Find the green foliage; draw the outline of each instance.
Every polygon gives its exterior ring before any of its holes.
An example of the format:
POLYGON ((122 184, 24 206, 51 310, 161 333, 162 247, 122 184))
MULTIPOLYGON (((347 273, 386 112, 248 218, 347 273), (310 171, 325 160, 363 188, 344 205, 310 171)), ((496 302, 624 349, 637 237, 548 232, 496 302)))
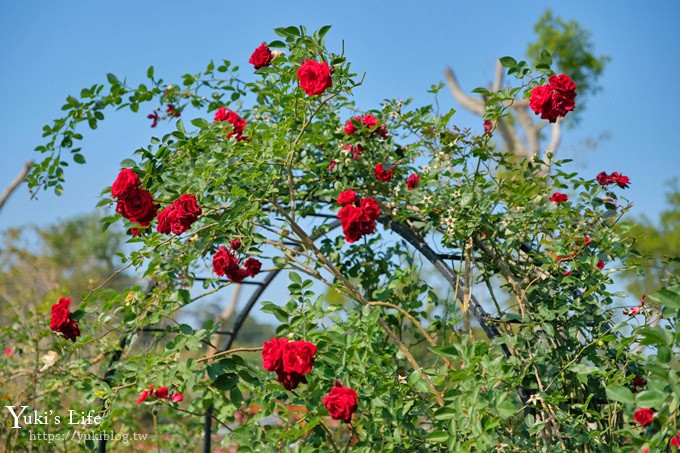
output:
MULTIPOLYGON (((68 384, 81 393, 84 406, 102 398, 105 429, 135 429, 133 413, 148 413, 149 405, 176 415, 179 410, 195 415, 172 427, 177 435, 154 440, 156 448, 180 449, 201 439, 199 415, 211 406, 215 421, 228 430, 219 432, 220 445, 246 451, 627 451, 647 445, 661 448, 677 422, 677 287, 653 295, 642 326, 629 319, 620 323, 619 294, 610 290, 619 264, 629 262, 633 238, 616 226, 631 206, 623 196, 569 170, 569 161, 507 155, 495 147, 491 135, 480 136, 452 125, 453 111, 441 115, 433 106, 412 107, 411 101, 391 100, 364 113, 353 104, 352 90, 361 83, 343 54, 329 51, 323 42, 327 27, 309 35, 303 26, 275 29, 280 39, 269 44, 285 52, 257 71, 256 82, 242 83, 228 60, 167 86, 149 69, 154 88, 132 87, 109 74, 107 91, 96 86, 67 101, 64 117, 46 128, 45 159, 37 164, 31 183, 34 188, 58 187, 63 178, 61 153, 70 148, 80 119, 110 107, 129 107, 133 112, 146 102, 155 102, 158 110, 171 101, 184 115, 169 133, 138 149, 123 165, 135 171, 162 209, 183 194, 194 194, 202 208, 201 216, 184 234, 160 234, 152 224, 129 242, 137 247, 120 258, 154 283, 147 292, 135 287, 121 292, 94 291, 76 305, 83 336, 72 344, 58 344, 70 359, 48 383, 54 390, 68 384), (317 345, 313 368, 295 391, 286 391, 273 373, 264 370, 258 357, 237 349, 215 355, 211 341, 221 324, 208 321, 198 329, 169 322, 180 309, 234 284, 212 274, 213 253, 236 237, 242 242, 238 257, 259 257, 265 272, 290 271, 286 292, 259 306, 277 319, 276 335, 317 345), (338 194, 347 189, 377 201, 382 227, 361 217, 363 238, 337 233, 338 194), (319 96, 307 96, 298 86, 297 69, 308 58, 332 65, 332 86, 319 96), (332 419, 322 401, 337 380, 358 392, 358 408, 350 424, 332 419), (158 400, 138 407, 133 402, 148 385, 167 385, 187 396, 180 405, 158 400), (228 123, 209 121, 217 107, 232 109, 247 121, 245 141, 230 135, 228 123), (111 368, 79 353, 88 344, 109 358, 123 342, 126 351, 111 368), (632 422, 632 413, 641 405, 653 405, 658 415, 646 432, 632 422), (344 131, 346 120, 370 113, 378 124, 359 126, 353 135, 344 131), (375 165, 396 165, 391 182, 376 179, 375 165), (412 173, 420 175, 420 186, 408 189, 404 180, 412 173), (570 195, 565 203, 549 201, 556 190, 570 195), (156 325, 165 326, 150 338, 141 330, 156 325), (443 277, 435 282, 423 256, 443 277), (323 297, 317 285, 327 285, 335 296, 323 297), (635 377, 648 379, 643 389, 632 385, 635 377), (350 147, 360 145, 363 151, 354 156, 350 147)), ((501 60, 520 86, 485 93, 487 120, 505 119, 512 100, 526 96, 538 78, 550 73, 552 56, 543 52, 539 68, 507 56, 501 60)), ((53 342, 60 341, 43 326, 35 333, 53 342)), ((103 189, 101 205, 113 203, 109 189, 103 189)))

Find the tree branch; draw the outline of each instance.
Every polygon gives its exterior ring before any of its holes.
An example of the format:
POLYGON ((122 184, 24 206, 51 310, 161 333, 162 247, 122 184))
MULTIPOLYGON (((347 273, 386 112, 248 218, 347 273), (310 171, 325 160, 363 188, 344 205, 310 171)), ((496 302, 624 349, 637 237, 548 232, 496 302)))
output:
POLYGON ((480 100, 467 95, 464 92, 461 88, 453 71, 450 67, 447 67, 444 74, 445 76, 446 82, 454 98, 465 108, 470 111, 479 115, 484 115, 485 111, 485 107, 484 102, 480 100))
POLYGON ((33 161, 27 161, 19 174, 15 178, 7 187, 0 197, 0 209, 1 209, 10 196, 18 187, 28 174, 33 163, 33 161))

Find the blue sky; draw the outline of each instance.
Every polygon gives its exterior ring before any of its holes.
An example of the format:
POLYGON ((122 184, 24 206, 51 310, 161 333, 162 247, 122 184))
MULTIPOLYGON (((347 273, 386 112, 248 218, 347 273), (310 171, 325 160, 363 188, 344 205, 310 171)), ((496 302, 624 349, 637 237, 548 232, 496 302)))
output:
MULTIPOLYGON (((67 94, 78 94, 81 88, 103 81, 110 71, 134 84, 143 81, 149 64, 168 82, 183 73, 202 70, 210 59, 228 59, 242 67, 244 77, 252 76, 247 57, 260 42, 276 39, 273 27, 304 24, 311 30, 329 24, 333 26, 326 43, 338 51, 344 39, 345 51, 355 70, 367 73, 365 83, 355 94, 360 108, 375 108, 384 98, 415 97, 419 104, 432 101, 426 90, 442 79, 446 65, 453 67, 466 91, 488 84, 492 78, 495 58, 506 55, 522 57, 528 43, 534 40, 533 25, 547 6, 564 19, 573 19, 592 32, 596 53, 613 57, 600 81, 603 90, 590 100, 578 129, 566 132, 560 156, 576 159, 573 168, 593 177, 600 171, 619 171, 631 177, 632 185, 626 195, 636 204, 633 213, 656 219, 664 206, 665 181, 679 175, 680 149, 675 133, 680 121, 679 49, 680 2, 673 1, 626 2, 556 1, 537 2, 492 0, 357 2, 292 1, 288 2, 232 2, 120 1, 115 2, 43 1, 23 2, 0 0, 0 127, 2 131, 0 177, 0 191, 13 178, 27 159, 39 158, 32 149, 42 143, 40 127, 60 115, 60 108, 67 94), (612 136, 593 150, 583 143, 604 133, 612 136)), ((99 192, 113 181, 119 169, 119 162, 154 136, 170 129, 169 123, 151 130, 145 111, 135 115, 128 112, 109 113, 97 131, 83 130, 87 165, 68 167, 64 196, 42 193, 32 202, 25 187, 15 194, 0 214, 0 229, 29 222, 44 225, 69 215, 93 211, 99 192)), ((481 120, 462 111, 453 118, 460 125, 479 129, 481 120)), ((439 98, 441 108, 458 107, 446 91, 439 98)))

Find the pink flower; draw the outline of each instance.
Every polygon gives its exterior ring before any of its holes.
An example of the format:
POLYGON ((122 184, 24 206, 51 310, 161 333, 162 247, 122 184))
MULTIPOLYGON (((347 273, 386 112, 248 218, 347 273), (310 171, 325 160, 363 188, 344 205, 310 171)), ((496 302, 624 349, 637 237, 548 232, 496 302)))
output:
POLYGON ((408 190, 412 190, 418 187, 420 181, 420 177, 419 175, 414 173, 415 174, 412 174, 408 177, 406 182, 408 190))
POLYGON ((328 88, 332 87, 332 81, 330 75, 330 68, 326 62, 319 63, 308 58, 300 67, 297 72, 297 76, 301 87, 309 97, 321 94, 328 88))
POLYGON ((556 192, 551 196, 550 201, 556 203, 562 203, 567 201, 568 199, 568 195, 562 193, 556 192))
POLYGON ((260 68, 265 66, 269 66, 273 58, 273 55, 271 51, 268 47, 264 41, 259 47, 257 47, 250 57, 249 63, 253 65, 256 70, 260 68))
POLYGON ((5 354, 7 357, 11 357, 13 354, 13 349, 9 347, 5 348, 5 354))

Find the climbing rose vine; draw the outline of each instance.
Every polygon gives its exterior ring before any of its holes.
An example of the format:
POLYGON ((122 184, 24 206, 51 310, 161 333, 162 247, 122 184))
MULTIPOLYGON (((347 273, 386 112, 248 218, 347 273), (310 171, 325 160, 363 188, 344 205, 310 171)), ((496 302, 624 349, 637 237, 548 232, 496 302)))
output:
MULTIPOLYGON (((631 452, 675 447, 680 396, 677 361, 680 339, 676 326, 680 296, 677 278, 669 274, 666 288, 630 303, 613 290, 618 271, 635 267, 634 239, 621 220, 631 206, 624 193, 634 179, 616 172, 582 177, 552 151, 529 156, 510 153, 497 133, 518 123, 511 106, 522 108, 535 128, 560 120, 576 109, 577 87, 567 74, 554 74, 547 51, 534 69, 507 56, 499 60, 514 81, 497 91, 475 88, 484 118, 472 128, 454 125, 455 111, 438 111, 438 102, 414 108, 411 100, 392 99, 379 105, 357 106, 352 99, 364 81, 343 52, 326 47, 327 26, 309 34, 304 27, 285 27, 248 55, 233 55, 238 64, 223 60, 171 83, 149 68, 146 82, 131 86, 114 75, 66 100, 64 117, 45 127, 46 143, 36 149, 45 156, 28 178, 32 189, 62 190, 69 157, 82 164, 80 124, 96 128, 110 110, 130 109, 150 118, 153 136, 110 172, 118 174, 110 187, 102 187, 100 206, 109 213, 103 224, 130 230, 130 247, 117 257, 122 268, 136 271, 141 279, 120 291, 94 281, 87 292, 69 297, 66 287, 47 294, 38 322, 3 327, 14 342, 0 361, 0 373, 14 395, 29 395, 34 410, 47 411, 73 404, 101 415, 101 424, 83 426, 85 432, 154 430, 154 439, 138 448, 177 451, 231 449, 241 451, 527 451, 631 452), (253 309, 271 315, 276 333, 250 342, 242 329, 253 309), (199 303, 207 300, 229 304, 218 322, 199 303), (185 312, 194 312, 193 324, 182 320, 185 312)), ((25 450, 31 441, 26 431, 11 431, 12 448, 25 450)), ((66 427, 53 425, 49 433, 63 433, 66 427)), ((442 83, 429 90, 439 97, 442 83)))

